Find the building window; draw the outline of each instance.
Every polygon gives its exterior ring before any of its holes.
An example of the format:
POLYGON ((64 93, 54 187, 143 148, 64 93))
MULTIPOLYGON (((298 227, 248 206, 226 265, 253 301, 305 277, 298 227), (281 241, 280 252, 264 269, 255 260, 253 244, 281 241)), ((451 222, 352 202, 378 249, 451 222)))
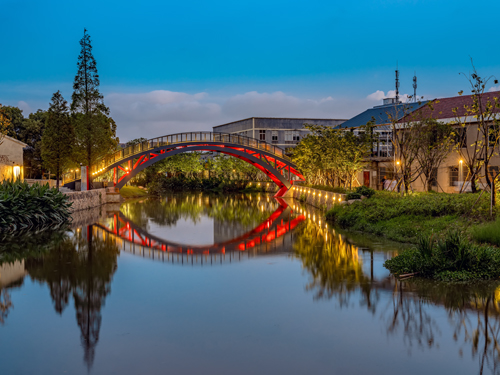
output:
POLYGON ((459 168, 457 167, 449 167, 449 186, 458 186, 459 178, 459 168))
POLYGON ((278 143, 278 131, 272 131, 272 143, 278 143))
POLYGON ((259 130, 259 140, 264 141, 266 140, 266 130, 259 130))
POLYGON ((293 136, 293 141, 299 142, 300 140, 300 135, 299 131, 293 131, 292 138, 293 136))
POLYGON ((285 131, 285 141, 287 142, 291 142, 293 138, 292 137, 292 131, 285 131))

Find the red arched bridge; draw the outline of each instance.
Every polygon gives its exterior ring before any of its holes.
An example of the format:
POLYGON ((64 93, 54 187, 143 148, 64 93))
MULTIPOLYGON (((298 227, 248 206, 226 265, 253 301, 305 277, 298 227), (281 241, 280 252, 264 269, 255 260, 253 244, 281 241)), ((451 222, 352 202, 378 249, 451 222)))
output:
MULTIPOLYGON (((165 158, 181 153, 197 151, 208 151, 222 153, 236 157, 251 164, 266 174, 279 188, 277 196, 282 196, 292 185, 294 179, 304 179, 289 157, 285 155, 284 150, 269 143, 241 135, 209 132, 191 132, 187 133, 181 133, 154 138, 128 147, 105 156, 94 165, 90 166, 90 177, 94 179, 113 170, 113 185, 119 189, 123 186, 140 171, 165 158)), ((64 186, 70 187, 80 176, 65 174, 64 186)))

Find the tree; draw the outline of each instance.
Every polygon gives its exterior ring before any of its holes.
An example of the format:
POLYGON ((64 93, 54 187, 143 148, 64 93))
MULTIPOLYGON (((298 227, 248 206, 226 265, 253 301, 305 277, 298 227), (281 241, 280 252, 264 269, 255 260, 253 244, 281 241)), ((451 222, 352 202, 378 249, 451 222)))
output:
POLYGON ((431 114, 429 117, 424 117, 414 123, 412 135, 416 141, 417 147, 417 151, 416 158, 421 168, 422 175, 424 176, 424 190, 431 191, 432 187, 432 180, 436 177, 435 173, 442 163, 452 151, 455 143, 455 134, 451 125, 439 122, 432 118, 433 105, 439 101, 427 104, 431 114))
POLYGON ((10 123, 7 126, 7 131, 6 135, 16 139, 21 140, 22 136, 21 134, 24 127, 24 117, 22 113, 22 110, 16 107, 10 106, 6 106, 2 108, 4 113, 7 117, 10 123))
POLYGON ((2 143, 4 138, 7 133, 8 129, 10 126, 10 120, 1 104, 0 105, 0 144, 2 143))
POLYGON ((71 107, 72 119, 74 125, 76 140, 76 161, 83 163, 88 166, 94 164, 97 159, 116 147, 118 140, 116 137, 116 125, 112 118, 108 116, 110 110, 103 104, 103 97, 99 90, 100 82, 95 60, 92 54, 92 49, 90 37, 84 28, 84 36, 80 41, 81 51, 78 57, 78 71, 74 81, 71 107))
POLYGON ((57 188, 59 188, 59 181, 62 171, 70 165, 73 153, 74 135, 74 131, 69 114, 69 110, 67 102, 58 90, 52 97, 52 101, 49 108, 46 123, 45 131, 42 137, 42 157, 44 165, 51 170, 55 171, 57 188))
POLYGON ((35 113, 31 113, 27 119, 24 119, 22 131, 21 129, 19 141, 20 140, 28 145, 24 150, 24 167, 30 170, 29 175, 40 176, 42 175, 42 168, 43 164, 42 157, 42 138, 45 128, 47 112, 40 109, 35 113))
MULTIPOLYGON (((468 169, 468 175, 467 180, 471 182, 471 188, 472 192, 476 192, 476 183, 481 177, 481 173, 483 166, 487 185, 491 188, 491 182, 488 169, 491 158, 498 153, 497 149, 500 142, 500 121, 497 116, 500 109, 500 101, 498 96, 486 92, 486 86, 491 77, 487 78, 480 77, 473 63, 472 64, 473 70, 471 74, 465 76, 469 83, 472 94, 470 99, 469 104, 465 104, 463 108, 454 108, 453 111, 455 115, 456 123, 463 133, 474 135, 473 142, 468 142, 462 147, 458 147, 458 151, 465 164, 468 169)), ((493 202, 495 198, 495 189, 492 188, 493 202)))

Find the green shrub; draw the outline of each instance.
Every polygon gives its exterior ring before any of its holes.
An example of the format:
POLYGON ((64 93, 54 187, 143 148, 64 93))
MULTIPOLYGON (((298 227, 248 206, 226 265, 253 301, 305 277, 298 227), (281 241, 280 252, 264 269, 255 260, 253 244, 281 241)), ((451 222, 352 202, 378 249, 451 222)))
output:
POLYGON ((349 193, 348 193, 346 197, 348 199, 346 200, 361 199, 361 194, 357 192, 351 192, 349 193))
POLYGON ((368 198, 372 197, 372 196, 377 192, 373 189, 363 185, 358 187, 355 190, 355 192, 363 196, 365 196, 368 198))
POLYGON ((307 199, 305 194, 301 194, 299 198, 299 201, 303 203, 306 202, 306 198, 307 199))
POLYGON ((60 192, 55 188, 51 188, 47 185, 41 185, 37 184, 30 186, 27 183, 18 181, 3 181, 0 185, 0 231, 9 231, 41 228, 51 225, 61 224, 68 221, 71 214, 69 210, 72 203, 68 202, 68 197, 60 192))
POLYGON ((434 241, 433 236, 422 237, 416 246, 385 262, 384 266, 394 274, 398 275, 410 273, 417 273, 421 276, 447 281, 464 281, 482 279, 500 278, 500 249, 477 245, 467 240, 464 235, 456 231, 451 231, 442 239, 434 241))
POLYGON ((500 218, 493 222, 489 222, 482 224, 474 226, 472 230, 472 236, 475 241, 482 243, 488 243, 500 246, 500 218))

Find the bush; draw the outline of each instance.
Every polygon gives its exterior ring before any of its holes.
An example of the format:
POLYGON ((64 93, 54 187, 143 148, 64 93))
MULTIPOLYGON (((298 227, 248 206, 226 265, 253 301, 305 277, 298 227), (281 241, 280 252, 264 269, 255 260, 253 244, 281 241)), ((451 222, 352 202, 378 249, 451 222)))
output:
POLYGON ((305 194, 301 194, 299 198, 299 201, 302 203, 306 202, 306 198, 307 199, 305 194))
POLYGON ((30 186, 27 183, 18 181, 3 181, 0 185, 0 231, 7 231, 31 229, 37 229, 52 225, 58 225, 68 221, 71 214, 69 210, 72 203, 68 202, 68 197, 60 192, 55 188, 51 188, 47 185, 41 185, 37 184, 30 186))
POLYGON ((354 191, 362 196, 366 196, 368 198, 372 197, 375 193, 376 191, 373 189, 363 185, 358 187, 354 191))
POLYGON ((349 193, 348 193, 346 197, 348 199, 346 200, 361 199, 361 194, 357 192, 351 192, 349 193))
POLYGON ((385 262, 384 266, 396 275, 411 273, 417 273, 421 276, 447 281, 462 281, 498 278, 500 274, 500 250, 475 244, 467 240, 464 235, 456 231, 450 231, 443 239, 434 240, 433 236, 424 236, 420 238, 417 246, 385 262))

